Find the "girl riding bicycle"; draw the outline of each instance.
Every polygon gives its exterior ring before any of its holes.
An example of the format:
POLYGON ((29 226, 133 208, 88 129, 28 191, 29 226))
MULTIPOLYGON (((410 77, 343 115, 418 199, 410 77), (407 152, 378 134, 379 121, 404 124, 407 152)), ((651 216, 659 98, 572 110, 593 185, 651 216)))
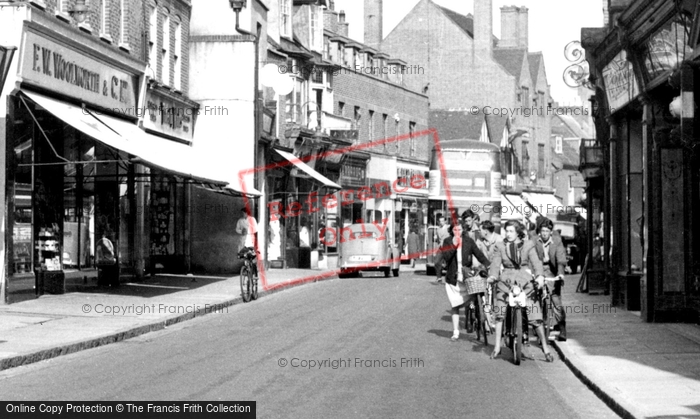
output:
POLYGON ((542 321, 542 311, 536 304, 534 298, 534 287, 531 274, 527 267, 535 273, 537 286, 541 288, 544 282, 543 267, 535 249, 533 242, 525 240, 526 234, 523 224, 516 220, 510 220, 505 225, 505 238, 503 242, 498 242, 493 252, 489 273, 489 284, 496 283, 495 295, 496 339, 494 350, 491 356, 492 359, 500 354, 502 329, 510 290, 512 285, 518 285, 526 295, 527 301, 526 305, 529 322, 535 328, 542 343, 542 348, 547 362, 553 362, 554 358, 551 354, 544 336, 544 329, 542 321), (504 271, 499 273, 502 264, 504 271), (500 280, 497 279, 500 273, 500 280))

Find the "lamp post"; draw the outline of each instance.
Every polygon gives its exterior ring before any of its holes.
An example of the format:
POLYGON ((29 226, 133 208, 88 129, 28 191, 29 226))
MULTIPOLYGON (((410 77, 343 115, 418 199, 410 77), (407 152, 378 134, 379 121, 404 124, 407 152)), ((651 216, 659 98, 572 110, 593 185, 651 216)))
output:
POLYGON ((12 59, 17 48, 15 47, 6 47, 0 46, 0 94, 1 94, 8 74, 9 72, 12 59))

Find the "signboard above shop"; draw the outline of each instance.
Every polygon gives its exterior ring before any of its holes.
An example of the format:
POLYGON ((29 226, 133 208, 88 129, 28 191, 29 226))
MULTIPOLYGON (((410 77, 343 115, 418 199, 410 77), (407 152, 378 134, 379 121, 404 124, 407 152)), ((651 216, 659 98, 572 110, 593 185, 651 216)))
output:
POLYGON ((199 109, 184 101, 180 101, 152 89, 148 89, 146 100, 146 114, 143 120, 143 127, 148 130, 154 131, 163 134, 188 142, 192 142, 193 138, 194 124, 199 109))
POLYGON ((633 70, 632 63, 628 60, 626 51, 622 50, 617 54, 615 58, 604 67, 603 72, 604 83, 611 114, 623 107, 632 100, 639 94, 639 85, 633 70))
POLYGON ((74 98, 82 100, 87 104, 94 105, 124 116, 136 118, 140 116, 136 103, 138 87, 138 77, 69 47, 30 31, 25 31, 22 46, 20 70, 23 82, 74 98))

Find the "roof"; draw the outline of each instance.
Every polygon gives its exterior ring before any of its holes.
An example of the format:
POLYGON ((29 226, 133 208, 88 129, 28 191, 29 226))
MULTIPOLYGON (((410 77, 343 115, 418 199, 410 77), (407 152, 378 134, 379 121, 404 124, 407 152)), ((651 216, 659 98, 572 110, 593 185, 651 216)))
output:
POLYGON ((576 120, 576 119, 569 115, 560 115, 555 112, 551 122, 551 134, 560 135, 564 138, 589 138, 576 120))
POLYGON ((538 74, 540 66, 540 63, 543 58, 542 52, 536 52, 532 53, 528 53, 529 68, 533 83, 533 86, 537 86, 537 82, 538 74))
MULTIPOLYGON (((437 4, 433 3, 437 7, 443 11, 447 17, 451 20, 459 27, 464 31, 473 39, 474 37, 474 18, 472 14, 463 15, 459 13, 437 4)), ((498 38, 492 35, 492 39, 494 42, 494 48, 497 44, 498 38)))
POLYGON ((486 115, 486 119, 490 137, 492 143, 498 143, 500 146, 500 141, 502 138, 502 134, 504 129, 508 123, 508 116, 488 114, 490 115, 486 115))
POLYGON ((482 114, 473 115, 470 111, 462 110, 451 111, 449 110, 430 110, 429 127, 437 129, 438 137, 441 142, 454 139, 465 139, 479 140, 484 119, 482 114))
POLYGON ((493 50, 494 60, 503 66, 511 75, 515 76, 518 81, 520 80, 521 74, 523 67, 523 61, 526 55, 526 49, 522 48, 497 48, 493 50))
POLYGON ((556 158, 560 160, 563 165, 563 169, 574 170, 578 170, 579 164, 580 162, 579 157, 579 153, 577 149, 567 141, 562 141, 562 154, 557 154, 554 152, 555 148, 555 142, 552 143, 552 155, 556 158))
POLYGON ((495 144, 481 142, 477 140, 463 139, 451 139, 453 140, 440 141, 440 144, 442 151, 449 150, 458 150, 481 151, 500 151, 500 147, 495 144))

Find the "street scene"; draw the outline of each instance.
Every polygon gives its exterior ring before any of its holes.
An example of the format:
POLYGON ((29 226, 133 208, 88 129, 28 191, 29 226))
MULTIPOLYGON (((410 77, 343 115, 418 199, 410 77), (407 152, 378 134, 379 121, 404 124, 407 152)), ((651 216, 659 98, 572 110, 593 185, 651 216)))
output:
POLYGON ((700 50, 700 2, 693 0, 523 0, 517 6, 506 0, 0 0, 0 139, 4 140, 0 256, 0 409, 8 417, 113 415, 163 417, 175 414, 230 415, 241 417, 422 417, 516 415, 547 417, 614 418, 700 417, 700 262, 700 224, 693 215, 700 202, 697 126, 700 50))

